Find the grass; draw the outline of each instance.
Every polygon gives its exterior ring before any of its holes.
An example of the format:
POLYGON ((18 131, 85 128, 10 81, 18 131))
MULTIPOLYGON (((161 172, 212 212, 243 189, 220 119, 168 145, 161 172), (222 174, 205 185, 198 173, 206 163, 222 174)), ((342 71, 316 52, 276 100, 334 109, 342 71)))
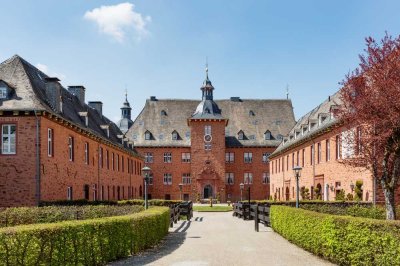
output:
POLYGON ((193 210, 195 211, 202 212, 228 212, 233 210, 232 207, 233 206, 212 206, 214 207, 206 206, 193 206, 193 210))

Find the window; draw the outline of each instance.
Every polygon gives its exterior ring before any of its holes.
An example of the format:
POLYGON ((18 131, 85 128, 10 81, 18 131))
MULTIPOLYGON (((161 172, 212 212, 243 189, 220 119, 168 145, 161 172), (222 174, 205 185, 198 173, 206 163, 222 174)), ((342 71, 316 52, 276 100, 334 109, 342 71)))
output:
POLYGON ((297 151, 297 159, 296 166, 297 166, 301 165, 299 164, 300 162, 299 155, 300 157, 300 153, 301 152, 297 151))
POLYGON ((211 143, 206 143, 205 142, 204 147, 206 151, 210 151, 212 147, 211 143))
POLYGON ((341 137, 342 136, 338 135, 336 137, 336 158, 337 160, 341 158, 341 148, 340 150, 341 142, 341 137))
POLYGON ((287 155, 286 165, 287 167, 287 172, 289 169, 289 155, 287 155))
POLYGON ((153 185, 153 175, 151 172, 148 177, 148 185, 153 185))
POLYGON ((112 152, 111 162, 112 168, 112 170, 115 170, 114 157, 114 152, 112 152))
POLYGON ((265 163, 269 162, 269 155, 270 157, 271 153, 263 153, 262 158, 262 162, 265 163))
POLYGON ((182 162, 186 163, 190 163, 191 161, 191 154, 189 153, 182 153, 181 156, 182 162))
POLYGON ((303 149, 302 152, 302 167, 304 167, 305 163, 305 149, 303 149))
POLYGON ((161 116, 167 116, 167 112, 164 110, 161 111, 161 116))
POLYGON ((121 169, 123 173, 125 171, 124 164, 124 158, 125 157, 121 156, 121 167, 122 165, 121 169))
POLYGON ((164 163, 172 163, 172 154, 171 152, 168 152, 164 153, 164 163))
POLYGON ((7 88, 3 87, 0 87, 0 99, 6 99, 7 97, 7 88))
POLYGON ((322 156, 321 153, 322 155, 321 147, 321 143, 318 143, 318 147, 317 145, 318 151, 318 156, 317 160, 319 160, 317 162, 318 164, 321 163, 322 156))
POLYGON ((244 155, 244 162, 247 163, 252 163, 252 153, 250 152, 245 152, 244 155))
POLYGON ((294 163, 295 153, 292 153, 292 170, 294 167, 294 163))
POLYGON ((53 157, 53 129, 49 128, 48 129, 48 134, 47 143, 48 145, 47 144, 48 157, 53 157))
POLYGON ((262 183, 265 184, 269 184, 270 182, 270 177, 269 173, 265 173, 265 171, 262 176, 262 183))
POLYGON ((310 165, 313 165, 314 163, 314 145, 315 144, 311 145, 310 150, 310 165))
POLYGON ((234 173, 226 173, 226 184, 231 185, 235 184, 234 183, 234 173))
POLYGON ((169 173, 165 173, 164 176, 163 181, 164 185, 172 185, 172 174, 169 173))
POLYGON ((103 167, 103 149, 104 148, 100 147, 99 152, 99 165, 102 169, 103 167))
POLYGON ((244 184, 252 184, 253 182, 253 177, 252 173, 244 173, 244 184))
POLYGON ((71 187, 67 187, 67 200, 73 200, 73 188, 71 187))
POLYGON ((250 110, 249 112, 249 116, 255 116, 255 115, 254 111, 250 110))
POLYGON ((234 153, 232 152, 227 152, 226 155, 226 163, 233 163, 234 161, 234 153))
POLYGON ((68 147, 69 161, 73 161, 74 159, 74 139, 73 137, 69 137, 68 140, 68 147))
POLYGON ((145 133, 145 140, 151 140, 151 136, 152 136, 151 132, 147 131, 145 133))
POLYGON ((363 152, 362 141, 362 132, 361 127, 357 127, 356 135, 357 139, 356 143, 357 145, 356 154, 359 155, 363 152))
POLYGON ((242 130, 238 132, 238 139, 240 140, 244 140, 244 133, 242 130))
POLYGON ((86 142, 84 144, 84 160, 85 164, 87 164, 88 166, 89 162, 89 144, 90 143, 86 142))
POLYGON ((189 185, 191 184, 191 180, 190 173, 184 173, 182 176, 182 183, 185 185, 189 185))
POLYGON ((211 127, 210 125, 206 125, 205 128, 205 133, 203 134, 207 135, 211 135, 212 134, 211 127))
POLYGON ((172 140, 178 140, 179 138, 179 136, 177 132, 175 131, 173 131, 172 134, 172 140))
POLYGON ((109 169, 109 152, 110 151, 106 150, 106 168, 109 169))
POLYGON ((271 132, 270 131, 266 131, 264 134, 265 140, 271 140, 272 136, 271 137, 271 132))
POLYGON ((153 153, 147 152, 145 154, 145 163, 153 163, 153 153))
POLYGON ((328 138, 326 141, 326 160, 327 162, 330 161, 330 142, 328 138))
POLYGON ((16 126, 14 125, 3 125, 2 128, 2 154, 16 154, 16 126))
POLYGON ((116 161, 116 170, 119 171, 119 154, 117 154, 116 161))

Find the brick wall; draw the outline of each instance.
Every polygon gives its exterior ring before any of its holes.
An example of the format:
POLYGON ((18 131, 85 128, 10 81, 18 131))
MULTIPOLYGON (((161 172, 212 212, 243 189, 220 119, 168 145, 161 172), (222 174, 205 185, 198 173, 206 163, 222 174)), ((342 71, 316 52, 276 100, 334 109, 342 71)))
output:
POLYGON ((0 129, 2 124, 14 124, 17 126, 16 133, 16 155, 10 155, 0 154, 0 207, 17 206, 31 206, 36 204, 36 158, 35 154, 36 132, 36 121, 35 117, 26 116, 19 116, 15 117, 0 117, 0 129))
POLYGON ((310 195, 315 187, 320 183, 322 190, 322 199, 329 200, 335 200, 335 195, 337 190, 344 189, 346 195, 352 192, 350 186, 351 183, 355 184, 357 180, 363 180, 363 200, 368 201, 372 201, 373 193, 373 185, 371 173, 367 170, 362 168, 355 168, 344 164, 339 160, 336 159, 336 136, 341 132, 342 128, 337 128, 288 151, 276 157, 271 159, 271 196, 276 195, 278 200, 287 200, 287 189, 289 192, 288 199, 293 201, 296 197, 296 180, 294 176, 292 159, 294 154, 294 165, 297 165, 297 152, 299 152, 299 165, 303 167, 299 183, 300 187, 304 186, 310 189, 310 195), (330 161, 326 160, 326 140, 329 140, 330 153, 330 161), (314 164, 311 165, 311 145, 314 145, 314 164), (318 143, 321 143, 321 159, 318 163, 318 143), (326 185, 329 185, 328 194, 324 193, 326 185), (305 156, 303 165, 303 148, 305 156), (289 165, 286 164, 289 157, 289 165), (282 170, 282 162, 284 165, 282 170))

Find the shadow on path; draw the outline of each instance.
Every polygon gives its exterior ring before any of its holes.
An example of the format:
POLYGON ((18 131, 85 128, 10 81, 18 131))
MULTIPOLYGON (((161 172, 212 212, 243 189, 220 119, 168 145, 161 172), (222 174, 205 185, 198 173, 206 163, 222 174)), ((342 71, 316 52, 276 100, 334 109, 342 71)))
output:
POLYGON ((191 225, 191 221, 184 221, 175 229, 171 228, 169 233, 161 243, 157 246, 143 252, 122 260, 113 262, 107 265, 113 266, 128 265, 145 265, 150 264, 155 261, 171 253, 175 250, 179 248, 184 242, 186 238, 187 233, 186 232, 191 225))

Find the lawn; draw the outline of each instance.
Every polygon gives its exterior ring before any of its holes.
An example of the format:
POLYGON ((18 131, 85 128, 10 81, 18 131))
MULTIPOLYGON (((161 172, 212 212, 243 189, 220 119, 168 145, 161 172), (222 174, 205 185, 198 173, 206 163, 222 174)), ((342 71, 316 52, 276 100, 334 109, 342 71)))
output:
POLYGON ((208 206, 193 206, 193 210, 195 211, 202 212, 225 212, 232 211, 232 206, 215 206, 211 207, 207 205, 208 206))

